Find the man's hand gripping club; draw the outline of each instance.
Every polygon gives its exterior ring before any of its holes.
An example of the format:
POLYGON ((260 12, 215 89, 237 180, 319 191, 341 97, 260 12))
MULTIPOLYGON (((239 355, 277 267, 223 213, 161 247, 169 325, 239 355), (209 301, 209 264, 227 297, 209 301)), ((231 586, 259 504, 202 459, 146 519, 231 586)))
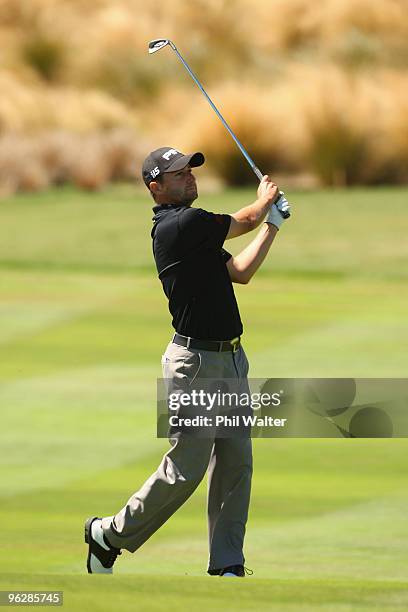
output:
POLYGON ((274 199, 266 218, 264 222, 274 225, 278 230, 282 224, 290 215, 290 205, 283 192, 281 191, 276 192, 276 186, 266 174, 262 180, 258 188, 258 198, 274 199))

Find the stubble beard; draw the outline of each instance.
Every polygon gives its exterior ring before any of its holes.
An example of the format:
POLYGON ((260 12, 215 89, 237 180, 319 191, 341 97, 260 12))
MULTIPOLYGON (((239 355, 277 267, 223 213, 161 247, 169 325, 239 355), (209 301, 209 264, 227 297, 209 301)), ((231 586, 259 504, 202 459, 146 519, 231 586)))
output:
POLYGON ((195 195, 193 196, 190 195, 190 196, 185 195, 183 198, 181 198, 180 204, 181 206, 190 207, 195 200, 197 199, 198 195, 197 189, 195 189, 195 195))

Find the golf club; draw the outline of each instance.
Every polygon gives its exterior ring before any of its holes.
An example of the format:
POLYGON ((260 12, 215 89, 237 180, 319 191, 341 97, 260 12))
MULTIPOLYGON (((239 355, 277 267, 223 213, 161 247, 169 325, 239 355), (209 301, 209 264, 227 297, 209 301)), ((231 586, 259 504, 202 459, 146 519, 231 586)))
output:
MULTIPOLYGON (((170 46, 176 54, 196 84, 205 96, 207 100, 220 119, 224 126, 227 130, 244 156, 259 181, 261 181, 263 177, 262 173, 256 165, 232 130, 206 92, 198 79, 182 56, 173 42, 168 39, 155 39, 150 41, 148 46, 149 54, 153 54, 166 46, 170 46)), ((284 218, 288 218, 291 213, 279 211, 284 218)), ((283 192, 279 192, 279 196, 283 194, 283 192)))
POLYGON ((309 411, 317 415, 326 420, 336 427, 338 431, 342 434, 343 437, 348 438, 355 438, 355 436, 349 431, 343 428, 335 422, 333 418, 326 414, 324 414, 320 411, 313 408, 309 405, 308 404, 307 408, 309 411))

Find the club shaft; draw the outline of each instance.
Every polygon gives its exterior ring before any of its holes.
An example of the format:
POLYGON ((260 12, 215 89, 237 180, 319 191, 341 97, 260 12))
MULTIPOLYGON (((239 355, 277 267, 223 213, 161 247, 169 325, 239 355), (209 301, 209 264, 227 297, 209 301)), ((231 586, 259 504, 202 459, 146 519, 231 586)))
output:
POLYGON ((244 147, 234 133, 217 108, 191 69, 178 50, 174 43, 170 43, 170 45, 196 84, 202 92, 213 109, 214 110, 242 153, 259 181, 261 181, 263 177, 262 173, 251 158, 244 147))
POLYGON ((322 417, 324 418, 334 425, 337 429, 342 435, 343 437, 348 438, 353 438, 355 437, 352 433, 347 430, 346 430, 339 425, 330 417, 326 416, 327 417, 322 417))

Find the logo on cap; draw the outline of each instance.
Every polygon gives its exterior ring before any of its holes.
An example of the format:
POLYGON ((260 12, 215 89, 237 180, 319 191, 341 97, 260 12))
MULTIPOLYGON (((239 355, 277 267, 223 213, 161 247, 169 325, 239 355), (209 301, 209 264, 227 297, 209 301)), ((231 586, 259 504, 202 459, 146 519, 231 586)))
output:
POLYGON ((163 154, 162 157, 168 161, 172 155, 176 155, 180 153, 180 152, 172 148, 173 149, 170 149, 163 154))

